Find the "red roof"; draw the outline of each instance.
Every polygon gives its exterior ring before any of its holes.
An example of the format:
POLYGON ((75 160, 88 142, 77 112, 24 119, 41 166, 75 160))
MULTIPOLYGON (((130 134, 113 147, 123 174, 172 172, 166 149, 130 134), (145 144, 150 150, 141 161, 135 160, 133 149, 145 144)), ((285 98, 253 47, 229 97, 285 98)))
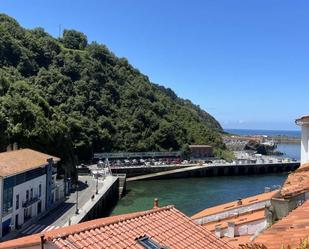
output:
POLYGON ((292 247, 290 248, 295 248, 299 245, 300 241, 308 237, 309 235, 309 201, 306 201, 303 205, 297 208, 290 213, 285 217, 273 225, 265 231, 254 240, 254 243, 260 243, 265 245, 269 249, 279 249, 283 244, 286 248, 288 245, 292 247))
MULTIPOLYGON (((54 245, 59 248, 112 248, 145 249, 140 245, 136 239, 145 235, 158 244, 173 249, 233 249, 227 242, 217 238, 210 232, 194 222, 188 217, 172 206, 168 206, 161 208, 157 208, 147 211, 109 217, 95 220, 53 230, 44 233, 45 239, 54 245)), ((40 235, 37 234, 26 237, 2 243, 0 243, 0 248, 21 248, 40 243, 40 235)))
POLYGON ((0 153, 0 176, 8 176, 20 173, 47 165, 47 160, 52 158, 55 162, 60 161, 60 158, 46 154, 30 149, 22 149, 18 150, 0 153))
POLYGON ((280 192, 282 196, 282 197, 287 198, 309 191, 309 163, 307 163, 300 166, 297 170, 289 174, 289 175, 282 188, 280 192))

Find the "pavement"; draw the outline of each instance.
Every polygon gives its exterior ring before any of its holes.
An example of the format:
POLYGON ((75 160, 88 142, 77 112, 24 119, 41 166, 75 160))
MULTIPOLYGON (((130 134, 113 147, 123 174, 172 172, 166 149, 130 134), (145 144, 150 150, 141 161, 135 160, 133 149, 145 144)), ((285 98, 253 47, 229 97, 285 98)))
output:
POLYGON ((97 180, 90 176, 86 175, 84 176, 79 176, 79 183, 78 194, 76 190, 69 196, 67 200, 59 205, 54 209, 50 211, 35 223, 24 229, 19 233, 19 236, 24 236, 54 229, 72 224, 77 224, 91 208, 96 202, 106 191, 114 182, 118 178, 111 176, 107 176, 104 181, 99 179, 98 184, 98 194, 96 194, 96 190, 97 180), (76 214, 76 205, 77 195, 78 197, 78 214, 76 214), (93 200, 90 196, 94 196, 93 200))

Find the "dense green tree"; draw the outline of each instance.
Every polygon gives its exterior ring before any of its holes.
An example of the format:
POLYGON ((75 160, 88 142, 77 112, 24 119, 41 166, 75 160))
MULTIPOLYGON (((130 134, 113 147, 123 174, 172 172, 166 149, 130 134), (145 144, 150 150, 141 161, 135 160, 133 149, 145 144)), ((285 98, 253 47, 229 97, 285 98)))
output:
POLYGON ((60 156, 62 160, 62 167, 65 172, 73 172, 75 160, 90 160, 93 152, 106 151, 116 151, 181 150, 187 154, 189 143, 204 143, 214 146, 216 154, 220 156, 226 155, 225 148, 220 135, 222 129, 220 125, 213 117, 190 101, 179 98, 171 89, 151 83, 147 77, 131 66, 125 58, 118 58, 103 45, 94 42, 88 45, 86 36, 78 31, 70 30, 65 30, 62 39, 55 39, 40 28, 29 30, 23 28, 13 19, 0 13, 0 150, 4 150, 8 143, 18 142, 22 147, 29 147, 60 156))
POLYGON ((65 47, 71 49, 79 49, 84 50, 87 45, 87 37, 81 32, 74 30, 67 30, 65 29, 63 33, 63 36, 62 41, 65 47))

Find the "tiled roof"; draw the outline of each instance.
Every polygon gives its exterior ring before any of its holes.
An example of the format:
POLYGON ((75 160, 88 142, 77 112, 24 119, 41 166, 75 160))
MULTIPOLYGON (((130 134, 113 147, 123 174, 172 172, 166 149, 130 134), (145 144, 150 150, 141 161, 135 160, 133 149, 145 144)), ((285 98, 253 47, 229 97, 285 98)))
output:
MULTIPOLYGON (((249 243, 251 240, 253 236, 251 235, 243 235, 241 236, 237 236, 233 238, 225 237, 221 238, 225 241, 228 242, 228 243, 236 248, 239 248, 240 245, 244 245, 249 243)), ((280 249, 279 247, 278 249, 280 249)))
MULTIPOLYGON (((169 206, 161 208, 157 208, 147 211, 99 219, 53 230, 44 233, 45 239, 59 248, 76 248, 108 248, 145 249, 135 239, 145 235, 155 242, 163 246, 173 249, 230 249, 234 248, 226 242, 217 238, 210 232, 205 229, 201 226, 196 224, 188 217, 172 206, 169 206)), ((27 237, 11 241, 0 243, 0 248, 20 248, 24 247, 28 244, 40 244, 40 234, 27 237)))
MULTIPOLYGON (((238 202, 239 201, 234 201, 232 202, 231 202, 216 206, 206 209, 196 214, 195 214, 190 218, 195 219, 196 219, 215 214, 234 209, 235 208, 239 207, 238 202)), ((263 201, 269 200, 277 194, 279 190, 275 190, 270 192, 261 194, 243 199, 242 200, 242 206, 250 205, 263 201)))
POLYGON ((0 153, 0 176, 8 176, 27 171, 36 168, 40 167, 47 164, 47 159, 51 158, 55 161, 59 161, 60 159, 56 157, 36 151, 29 149, 22 149, 18 150, 7 152, 0 153))
POLYGON ((203 227, 210 231, 215 231, 215 228, 218 224, 223 229, 228 227, 228 222, 234 222, 236 226, 237 225, 240 225, 253 222, 256 221, 265 219, 265 211, 264 209, 260 209, 258 210, 257 210, 249 212, 239 215, 232 216, 222 220, 208 223, 204 224, 203 227))
POLYGON ((286 198, 297 195, 304 192, 309 191, 309 163, 305 163, 307 164, 304 164, 294 172, 290 174, 289 175, 282 188, 280 192, 282 196, 282 197, 286 198))
POLYGON ((269 249, 279 249, 283 244, 286 248, 288 244, 294 249, 299 244, 300 240, 305 238, 309 236, 309 201, 307 201, 301 206, 300 206, 294 210, 287 216, 282 219, 273 225, 254 240, 255 243, 261 243, 265 245, 269 249))

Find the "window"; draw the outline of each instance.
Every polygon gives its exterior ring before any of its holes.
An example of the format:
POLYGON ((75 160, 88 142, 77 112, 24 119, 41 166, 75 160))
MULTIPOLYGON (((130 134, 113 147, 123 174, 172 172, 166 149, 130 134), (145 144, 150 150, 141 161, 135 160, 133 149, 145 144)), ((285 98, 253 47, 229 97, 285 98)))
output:
POLYGON ((5 188, 3 191, 3 215, 5 216, 7 214, 12 212, 13 202, 13 188, 5 188))
POLYGON ((16 197, 16 209, 15 207, 16 210, 19 209, 19 194, 17 194, 16 197))
POLYGON ((29 190, 26 190, 26 201, 29 201, 29 190))
POLYGON ((39 185, 39 197, 41 197, 42 191, 42 187, 40 183, 39 185))
POLYGON ((168 249, 168 247, 165 247, 160 245, 151 239, 147 236, 142 236, 144 237, 137 238, 138 243, 141 245, 146 249, 168 249))
POLYGON ((30 198, 33 199, 33 188, 31 188, 31 191, 30 198))

